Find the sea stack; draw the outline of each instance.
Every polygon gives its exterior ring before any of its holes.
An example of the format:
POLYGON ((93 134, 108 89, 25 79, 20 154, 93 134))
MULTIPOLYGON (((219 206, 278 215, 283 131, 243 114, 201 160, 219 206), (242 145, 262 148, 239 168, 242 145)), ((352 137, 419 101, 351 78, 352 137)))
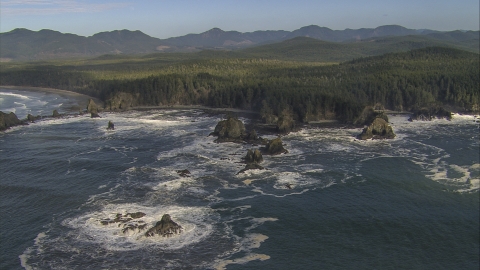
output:
POLYGON ((360 135, 358 135, 358 139, 362 140, 373 139, 392 139, 396 136, 392 128, 388 123, 388 122, 381 118, 375 118, 375 119, 369 126, 364 128, 364 129, 360 135))
POLYGON ((246 130, 243 122, 233 117, 228 117, 228 119, 220 121, 216 126, 214 131, 210 135, 218 136, 217 142, 230 142, 241 141, 246 135, 246 130))
POLYGON ((114 130, 115 129, 114 126, 113 122, 111 121, 108 122, 107 130, 114 130))
POLYGON ((168 214, 164 214, 161 219, 161 220, 157 222, 155 226, 147 231, 145 234, 146 237, 151 237, 156 235, 160 235, 164 237, 170 237, 176 234, 181 234, 179 233, 183 232, 183 228, 171 219, 170 215, 168 214))

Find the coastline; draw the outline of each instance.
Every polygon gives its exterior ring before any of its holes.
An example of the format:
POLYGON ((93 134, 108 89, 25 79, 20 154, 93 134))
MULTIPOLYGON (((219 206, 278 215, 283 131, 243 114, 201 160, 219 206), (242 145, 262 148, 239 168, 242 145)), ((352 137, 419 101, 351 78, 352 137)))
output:
POLYGON ((98 104, 103 107, 103 102, 99 99, 98 98, 79 93, 67 90, 58 89, 52 88, 39 87, 25 86, 0 85, 1 90, 2 89, 9 89, 21 91, 40 92, 56 94, 67 97, 76 99, 78 101, 83 103, 79 105, 83 105, 84 102, 85 104, 85 108, 88 103, 88 99, 93 99, 96 104, 98 104))

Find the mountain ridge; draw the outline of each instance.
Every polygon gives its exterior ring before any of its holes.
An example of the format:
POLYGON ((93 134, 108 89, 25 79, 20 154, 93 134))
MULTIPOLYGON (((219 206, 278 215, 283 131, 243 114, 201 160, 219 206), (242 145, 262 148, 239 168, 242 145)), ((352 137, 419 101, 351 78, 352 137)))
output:
POLYGON ((22 28, 18 28, 8 32, 0 33, 0 57, 3 61, 10 60, 18 61, 27 60, 42 60, 54 58, 79 57, 90 57, 105 54, 145 54, 159 52, 193 52, 208 49, 235 50, 280 42, 298 37, 309 37, 314 39, 342 44, 346 44, 390 37, 398 37, 419 36, 428 37, 429 42, 437 41, 446 46, 454 45, 472 51, 478 51, 479 31, 456 31, 444 32, 426 29, 420 30, 410 29, 397 25, 386 25, 375 28, 368 28, 337 30, 310 24, 293 31, 277 30, 262 30, 251 32, 225 31, 219 28, 214 28, 198 34, 188 34, 183 36, 160 39, 148 35, 139 30, 119 30, 100 32, 88 37, 46 29, 35 31, 22 28))

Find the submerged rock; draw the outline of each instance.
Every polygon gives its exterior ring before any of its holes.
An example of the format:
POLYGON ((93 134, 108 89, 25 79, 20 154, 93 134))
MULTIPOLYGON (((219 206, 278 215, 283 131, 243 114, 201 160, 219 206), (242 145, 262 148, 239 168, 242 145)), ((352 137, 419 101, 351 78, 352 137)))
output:
POLYGON ((176 172, 182 177, 190 177, 190 173, 191 174, 189 170, 187 169, 183 169, 185 170, 177 170, 176 172))
POLYGON ((391 126, 384 119, 380 118, 376 118, 368 127, 364 128, 364 129, 360 135, 358 135, 358 139, 362 140, 373 139, 392 139, 396 136, 391 126))
POLYGON ((24 123, 20 120, 18 118, 13 112, 11 112, 8 114, 4 113, 0 111, 0 131, 6 130, 7 129, 11 127, 23 124, 24 123))
POLYGON ((111 121, 108 122, 107 130, 114 130, 115 129, 114 126, 113 122, 111 121))
POLYGON ((91 118, 101 118, 99 114, 97 113, 93 113, 92 111, 91 116, 91 118))
POLYGON ((276 155, 288 153, 288 151, 283 147, 283 143, 280 137, 277 138, 269 141, 268 142, 264 149, 264 153, 270 155, 276 155))
POLYGON ((52 114, 52 115, 54 118, 58 118, 62 116, 57 112, 59 111, 55 110, 54 110, 52 114))
POLYGON ((116 214, 116 215, 115 219, 103 219, 99 222, 103 225, 106 225, 116 223, 126 223, 134 219, 137 219, 145 216, 146 214, 142 212, 134 212, 136 213, 132 213, 120 214, 121 213, 116 214))
POLYGON ((164 214, 161 220, 157 222, 155 226, 147 231, 145 234, 146 237, 151 237, 156 235, 160 235, 164 237, 169 237, 174 235, 183 232, 183 228, 171 219, 170 215, 168 214, 164 214))

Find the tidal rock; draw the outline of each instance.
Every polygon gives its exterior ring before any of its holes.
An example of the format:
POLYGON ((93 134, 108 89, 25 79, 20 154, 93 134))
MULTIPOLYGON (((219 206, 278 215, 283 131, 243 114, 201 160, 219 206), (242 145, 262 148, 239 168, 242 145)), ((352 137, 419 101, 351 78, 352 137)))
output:
POLYGON ((11 112, 8 114, 4 113, 0 111, 0 131, 6 130, 7 129, 11 127, 23 124, 24 123, 20 120, 18 118, 13 112, 11 112))
POLYGON ((189 170, 187 169, 183 169, 185 170, 177 170, 176 172, 182 177, 190 177, 190 173, 191 174, 189 170))
POLYGON ((238 172, 237 174, 243 173, 244 172, 248 170, 258 169, 262 170, 265 168, 261 166, 260 167, 259 163, 263 162, 263 157, 261 153, 258 149, 253 150, 249 149, 244 159, 246 164, 245 168, 238 172))
POLYGON ((155 226, 147 231, 145 234, 146 237, 151 237, 156 235, 160 235, 164 237, 169 237, 174 235, 183 232, 183 228, 171 219, 170 215, 168 214, 164 214, 161 220, 157 222, 155 226))
POLYGON ((245 168, 241 170, 237 173, 237 175, 241 173, 243 173, 249 170, 254 170, 256 169, 261 170, 266 169, 260 165, 256 163, 249 163, 247 164, 246 164, 245 168))
POLYGON ((244 138, 246 134, 246 130, 244 124, 239 119, 230 116, 227 120, 223 120, 219 122, 216 126, 214 131, 210 135, 218 136, 217 142, 240 141, 244 138))
POLYGON ((277 138, 269 141, 268 142, 264 149, 264 153, 270 155, 275 155, 288 153, 288 151, 283 147, 283 143, 280 137, 277 138))
POLYGON ((376 118, 368 127, 364 128, 364 129, 360 135, 358 135, 358 139, 364 140, 371 139, 392 139, 396 136, 391 126, 384 119, 380 118, 376 118))
POLYGON ((430 121, 436 118, 440 119, 444 119, 451 120, 452 118, 452 114, 451 112, 446 110, 442 107, 436 106, 438 107, 423 108, 415 110, 414 110, 412 115, 409 119, 409 121, 415 121, 413 120, 422 121, 430 121))
POLYGON ((30 114, 28 114, 27 117, 27 121, 32 122, 32 123, 39 119, 41 119, 41 116, 40 115, 36 116, 34 116, 30 114))
POLYGON ((58 118, 62 116, 57 112, 59 111, 55 110, 54 110, 52 114, 52 115, 54 118, 58 118))
POLYGON ((99 222, 103 225, 106 225, 114 223, 126 223, 132 220, 140 218, 145 216, 146 214, 142 212, 137 212, 133 213, 127 213, 123 215, 119 213, 116 215, 115 219, 104 219, 99 222))
POLYGON ((98 106, 96 104, 93 100, 94 99, 89 99, 88 104, 86 109, 87 111, 87 113, 93 113, 98 114, 99 110, 98 106))
POLYGON ((93 113, 92 111, 91 116, 91 118, 101 118, 99 114, 97 113, 93 113))
POLYGON ((107 130, 114 130, 115 129, 114 126, 113 122, 111 121, 108 122, 107 130))
POLYGON ((258 149, 253 150, 249 149, 246 156, 245 157, 245 161, 247 164, 250 163, 259 163, 263 162, 263 157, 261 153, 258 149))

